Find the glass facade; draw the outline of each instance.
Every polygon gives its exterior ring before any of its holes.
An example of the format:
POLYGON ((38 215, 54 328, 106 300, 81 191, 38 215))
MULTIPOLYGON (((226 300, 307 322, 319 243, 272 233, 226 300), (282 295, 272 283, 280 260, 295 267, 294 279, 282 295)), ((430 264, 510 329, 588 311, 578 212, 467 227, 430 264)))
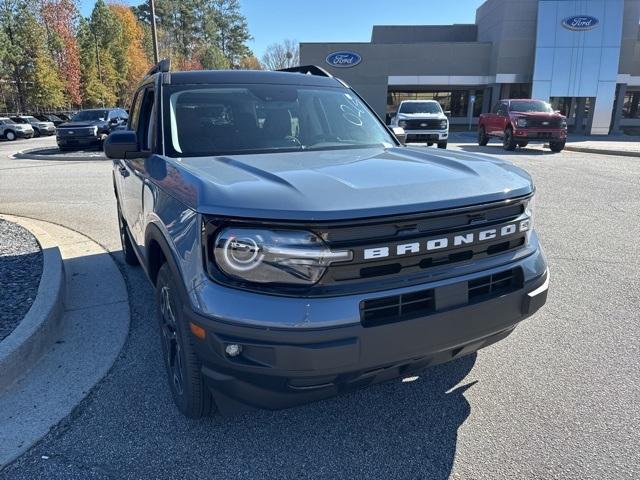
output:
POLYGON ((623 104, 622 109, 622 118, 631 119, 640 119, 640 91, 627 91, 625 95, 623 104))
POLYGON ((464 118, 468 116, 469 100, 470 94, 475 95, 475 99, 473 116, 476 117, 480 115, 482 108, 484 89, 446 90, 406 90, 397 90, 389 91, 387 97, 387 115, 394 115, 400 103, 404 100, 435 100, 439 102, 442 108, 449 117, 459 117, 464 118))

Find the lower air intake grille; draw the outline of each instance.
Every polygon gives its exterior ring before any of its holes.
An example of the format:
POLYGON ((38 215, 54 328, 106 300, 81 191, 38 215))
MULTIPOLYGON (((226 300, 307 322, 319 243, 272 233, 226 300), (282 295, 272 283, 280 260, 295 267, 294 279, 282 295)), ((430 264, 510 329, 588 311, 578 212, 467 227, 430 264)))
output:
POLYGON ((366 326, 374 326, 411 317, 427 315, 435 311, 434 294, 433 290, 429 289, 396 296, 367 300, 362 302, 361 315, 361 322, 366 326))
MULTIPOLYGON (((364 327, 371 327, 429 315, 437 312, 448 307, 449 304, 438 306, 436 289, 428 289, 394 296, 372 299, 361 302, 361 322, 364 327)), ((522 288, 523 282, 523 277, 521 269, 517 268, 469 280, 460 290, 460 306, 481 302, 510 293, 522 288)))

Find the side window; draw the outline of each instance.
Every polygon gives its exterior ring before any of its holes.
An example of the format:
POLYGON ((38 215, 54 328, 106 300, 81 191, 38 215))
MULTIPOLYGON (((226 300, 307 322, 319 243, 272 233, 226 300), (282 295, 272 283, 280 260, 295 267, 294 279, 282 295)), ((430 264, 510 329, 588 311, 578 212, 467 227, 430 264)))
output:
POLYGON ((144 90, 140 90, 136 95, 134 99, 130 108, 131 115, 129 120, 129 129, 132 130, 137 131, 139 120, 139 114, 143 96, 144 94, 144 90))
POLYGON ((494 106, 492 110, 493 115, 494 114, 498 114, 501 104, 501 102, 497 102, 494 106))
POLYGON ((507 106, 505 103, 501 102, 498 109, 498 115, 502 115, 503 116, 507 114, 507 106))
POLYGON ((141 92, 142 99, 137 129, 136 129, 141 148, 144 151, 151 151, 155 137, 155 123, 154 90, 150 88, 141 92))

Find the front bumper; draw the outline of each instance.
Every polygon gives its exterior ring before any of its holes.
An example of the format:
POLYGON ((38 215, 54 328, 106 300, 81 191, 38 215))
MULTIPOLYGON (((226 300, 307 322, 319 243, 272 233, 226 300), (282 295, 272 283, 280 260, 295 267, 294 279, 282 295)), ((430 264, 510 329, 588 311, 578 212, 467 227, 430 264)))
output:
POLYGON ((566 141, 567 131, 563 129, 525 129, 517 128, 514 133, 515 141, 538 142, 542 143, 550 141, 566 141))
POLYGON ((55 127, 36 127, 41 135, 53 135, 57 132, 56 131, 55 127))
POLYGON ((15 130, 16 137, 19 138, 29 139, 33 137, 34 135, 34 131, 32 130, 24 131, 26 130, 15 130))
POLYGON ((73 137, 69 136, 61 137, 58 136, 56 139, 58 146, 64 148, 96 147, 100 145, 101 138, 94 136, 73 137))
MULTIPOLYGON (((250 297, 237 307, 238 322, 231 322, 204 315, 195 312, 185 304, 184 313, 187 320, 205 329, 205 340, 193 339, 206 381, 215 394, 261 408, 279 409, 330 397, 343 392, 416 372, 428 366, 462 357, 506 337, 518 323, 536 312, 546 301, 549 282, 549 274, 541 251, 537 250, 535 254, 508 266, 452 279, 440 285, 447 292, 455 291, 456 286, 487 274, 513 268, 521 269, 523 276, 522 288, 489 300, 452 307, 448 305, 430 315, 369 327, 363 326, 358 315, 348 323, 327 328, 310 328, 303 323, 297 328, 261 328, 241 322, 250 297), (241 355, 230 357, 224 353, 228 344, 241 345, 241 355)), ((304 299, 310 311, 322 304, 322 315, 342 317, 344 312, 339 303, 350 302, 360 304, 359 295, 324 299, 304 299)), ((260 305, 256 304, 254 316, 266 315, 260 305)), ((401 291, 419 290, 432 285, 426 284, 401 291)), ((283 304, 297 299, 278 297, 283 304)))
POLYGON ((442 142, 448 140, 448 130, 427 130, 413 129, 405 130, 406 138, 406 142, 442 142))

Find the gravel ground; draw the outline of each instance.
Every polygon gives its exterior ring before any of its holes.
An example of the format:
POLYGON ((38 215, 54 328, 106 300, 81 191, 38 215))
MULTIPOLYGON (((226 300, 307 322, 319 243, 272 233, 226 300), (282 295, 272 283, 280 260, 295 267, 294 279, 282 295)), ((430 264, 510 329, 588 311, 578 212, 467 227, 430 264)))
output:
POLYGON ((16 224, 0 219, 0 307, 0 341, 8 336, 27 313, 36 297, 42 271, 42 255, 40 247, 33 235, 27 230, 16 224))

